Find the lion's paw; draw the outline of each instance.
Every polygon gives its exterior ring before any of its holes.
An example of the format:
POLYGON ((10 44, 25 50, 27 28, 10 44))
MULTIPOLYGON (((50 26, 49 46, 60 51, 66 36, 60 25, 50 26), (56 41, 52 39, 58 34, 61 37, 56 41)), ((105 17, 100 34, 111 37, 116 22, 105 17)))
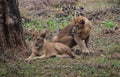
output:
POLYGON ((82 49, 82 53, 89 54, 90 54, 90 51, 87 49, 82 49))

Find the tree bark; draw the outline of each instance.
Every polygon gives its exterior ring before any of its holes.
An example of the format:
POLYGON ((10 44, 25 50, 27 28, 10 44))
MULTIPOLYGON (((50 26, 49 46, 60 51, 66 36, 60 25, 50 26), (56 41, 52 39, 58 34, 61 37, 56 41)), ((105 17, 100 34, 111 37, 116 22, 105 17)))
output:
POLYGON ((120 0, 118 0, 118 4, 120 7, 120 0))
POLYGON ((16 0, 0 0, 0 50, 10 48, 26 47, 25 38, 24 40, 23 33, 23 29, 21 25, 21 18, 18 6, 18 1, 16 0))

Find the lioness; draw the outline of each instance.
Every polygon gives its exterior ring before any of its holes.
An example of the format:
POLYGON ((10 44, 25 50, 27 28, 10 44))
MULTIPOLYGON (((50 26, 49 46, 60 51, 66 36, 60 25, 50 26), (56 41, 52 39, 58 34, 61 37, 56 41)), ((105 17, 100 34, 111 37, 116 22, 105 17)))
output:
POLYGON ((45 33, 40 34, 39 36, 35 37, 35 42, 33 43, 31 49, 32 47, 32 53, 26 60, 30 61, 31 60, 38 58, 42 58, 41 59, 45 58, 54 57, 52 56, 61 57, 69 57, 73 58, 74 56, 74 54, 69 47, 61 43, 55 43, 49 42, 46 40, 45 39, 45 33))
POLYGON ((81 51, 84 53, 89 53, 90 52, 88 48, 88 43, 90 32, 92 25, 91 23, 86 17, 82 16, 77 16, 79 17, 75 17, 73 21, 70 25, 67 26, 62 30, 61 31, 58 35, 53 37, 52 40, 52 42, 59 42, 64 44, 70 47, 71 48, 76 45, 78 44, 81 48, 81 51))

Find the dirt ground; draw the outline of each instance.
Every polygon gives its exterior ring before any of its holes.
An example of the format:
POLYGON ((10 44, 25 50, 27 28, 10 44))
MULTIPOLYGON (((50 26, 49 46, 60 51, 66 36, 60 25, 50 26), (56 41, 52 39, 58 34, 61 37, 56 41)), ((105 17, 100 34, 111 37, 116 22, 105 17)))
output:
MULTIPOLYGON (((61 6, 60 1, 66 1, 66 4, 71 4, 71 3, 85 7, 83 13, 92 21, 94 26, 93 27, 91 31, 91 34, 89 44, 92 51, 94 51, 94 53, 87 55, 79 53, 77 54, 79 54, 76 58, 70 59, 72 58, 52 58, 41 60, 38 59, 33 61, 29 62, 24 61, 24 58, 20 58, 20 60, 15 59, 9 60, 12 56, 17 56, 12 54, 10 56, 6 56, 5 58, 1 56, 0 59, 0 77, 120 77, 120 8, 115 6, 113 7, 111 7, 112 5, 108 3, 107 2, 105 6, 104 3, 100 3, 101 0, 75 0, 57 0, 59 1, 53 0, 19 0, 20 10, 22 16, 24 20, 37 20, 37 22, 38 22, 43 19, 48 20, 46 19, 51 19, 55 18, 50 15, 55 14, 56 14, 56 9, 60 9, 59 6, 61 6), (111 28, 112 27, 105 26, 107 22, 113 23, 116 25, 115 26, 111 28), (99 3, 99 7, 98 5, 99 3)), ((79 50, 79 47, 77 46, 72 49, 75 49, 76 51, 79 50)), ((50 37, 53 32, 52 33, 52 29, 48 34, 50 37)), ((67 18, 65 19, 69 22, 71 21, 66 19, 69 19, 67 18)), ((26 42, 29 44, 29 41, 26 42)), ((8 54, 3 54, 6 55, 8 54)))

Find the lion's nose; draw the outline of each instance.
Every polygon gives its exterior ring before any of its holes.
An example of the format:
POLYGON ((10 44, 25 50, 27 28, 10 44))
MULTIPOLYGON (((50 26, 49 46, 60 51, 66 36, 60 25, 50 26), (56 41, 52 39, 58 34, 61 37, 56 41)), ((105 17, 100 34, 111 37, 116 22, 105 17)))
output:
POLYGON ((72 31, 73 35, 75 33, 75 29, 73 29, 72 31))

